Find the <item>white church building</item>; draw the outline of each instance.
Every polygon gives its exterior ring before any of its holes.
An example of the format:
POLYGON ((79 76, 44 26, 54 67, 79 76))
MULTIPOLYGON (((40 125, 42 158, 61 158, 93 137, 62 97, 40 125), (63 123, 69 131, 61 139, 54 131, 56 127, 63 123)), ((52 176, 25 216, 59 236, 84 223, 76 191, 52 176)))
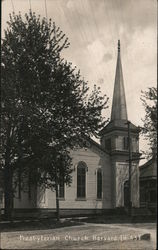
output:
MULTIPOLYGON (((84 213, 99 211, 109 209, 122 208, 128 205, 129 199, 129 189, 128 185, 129 175, 129 165, 128 161, 129 157, 128 146, 128 128, 127 124, 128 118, 127 114, 126 97, 125 93, 121 60, 120 47, 120 42, 118 42, 118 53, 115 78, 111 116, 110 122, 103 129, 100 134, 100 144, 91 139, 87 139, 85 148, 79 147, 72 151, 71 154, 73 161, 72 181, 71 186, 61 185, 59 188, 59 202, 61 211, 71 211, 71 214, 84 211, 84 213)), ((16 197, 14 199, 14 209, 42 209, 55 211, 56 207, 56 197, 55 192, 50 189, 42 190, 38 188, 32 190, 30 198, 27 193, 22 192, 20 199, 16 197)), ((139 207, 139 137, 139 128, 130 123, 132 157, 138 159, 132 162, 131 175, 131 199, 133 207, 139 207)))

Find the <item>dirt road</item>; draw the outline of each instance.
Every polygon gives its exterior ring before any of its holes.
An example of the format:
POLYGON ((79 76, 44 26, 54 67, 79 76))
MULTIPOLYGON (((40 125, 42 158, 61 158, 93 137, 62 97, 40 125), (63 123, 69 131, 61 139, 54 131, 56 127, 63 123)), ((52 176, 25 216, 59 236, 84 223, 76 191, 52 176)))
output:
POLYGON ((99 224, 85 223, 84 225, 74 226, 55 229, 43 230, 22 231, 10 232, 1 233, 1 248, 4 249, 62 249, 66 250, 71 249, 115 249, 119 250, 120 249, 145 249, 149 250, 152 249, 156 249, 156 226, 154 223, 128 224, 99 224), (151 240, 140 240, 140 236, 147 233, 151 233, 151 240))

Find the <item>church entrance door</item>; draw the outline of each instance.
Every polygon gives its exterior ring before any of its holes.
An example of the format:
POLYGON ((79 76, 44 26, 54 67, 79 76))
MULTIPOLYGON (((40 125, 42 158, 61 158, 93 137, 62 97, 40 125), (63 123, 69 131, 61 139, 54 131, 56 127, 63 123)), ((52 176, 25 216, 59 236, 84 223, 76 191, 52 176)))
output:
POLYGON ((129 182, 127 181, 125 181, 124 186, 124 207, 128 207, 129 205, 129 182))

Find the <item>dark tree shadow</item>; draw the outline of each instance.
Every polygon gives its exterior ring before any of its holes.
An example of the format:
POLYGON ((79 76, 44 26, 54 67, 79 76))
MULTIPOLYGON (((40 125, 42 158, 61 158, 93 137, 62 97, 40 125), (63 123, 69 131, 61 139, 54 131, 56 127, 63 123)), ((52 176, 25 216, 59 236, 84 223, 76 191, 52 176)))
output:
POLYGON ((50 219, 50 218, 48 219, 42 219, 38 221, 21 221, 17 222, 15 221, 4 223, 0 223, 0 232, 9 232, 22 231, 26 231, 43 230, 54 229, 66 227, 71 227, 81 225, 85 224, 83 223, 85 222, 75 221, 71 219, 64 219, 59 222, 58 222, 54 219, 50 219))

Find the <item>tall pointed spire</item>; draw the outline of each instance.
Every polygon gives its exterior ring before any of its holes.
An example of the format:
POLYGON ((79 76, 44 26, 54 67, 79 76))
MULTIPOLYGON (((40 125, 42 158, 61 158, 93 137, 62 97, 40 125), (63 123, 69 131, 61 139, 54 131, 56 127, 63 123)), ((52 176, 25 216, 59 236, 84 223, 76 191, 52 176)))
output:
POLYGON ((122 67, 121 61, 120 48, 120 40, 118 40, 118 53, 116 69, 115 80, 113 96, 112 110, 111 115, 111 120, 127 120, 127 113, 126 102, 124 86, 123 78, 122 67))

